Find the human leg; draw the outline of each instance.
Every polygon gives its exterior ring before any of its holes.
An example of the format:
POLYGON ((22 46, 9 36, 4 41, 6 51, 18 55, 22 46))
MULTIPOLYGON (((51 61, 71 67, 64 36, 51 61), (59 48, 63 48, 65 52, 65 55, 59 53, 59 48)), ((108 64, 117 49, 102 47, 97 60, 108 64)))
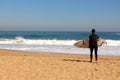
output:
POLYGON ((96 62, 98 59, 97 50, 98 52, 98 47, 95 47, 95 58, 96 62))
POLYGON ((90 48, 90 62, 92 62, 93 52, 93 48, 90 48))

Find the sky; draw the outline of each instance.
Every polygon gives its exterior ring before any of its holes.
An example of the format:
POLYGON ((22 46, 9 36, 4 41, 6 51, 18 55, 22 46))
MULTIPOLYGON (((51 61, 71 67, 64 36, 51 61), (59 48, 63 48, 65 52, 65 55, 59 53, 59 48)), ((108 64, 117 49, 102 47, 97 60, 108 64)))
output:
POLYGON ((90 31, 90 29, 94 28, 98 30, 99 31, 120 31, 120 0, 0 0, 0 30, 18 30, 23 31, 21 30, 30 31, 90 31))

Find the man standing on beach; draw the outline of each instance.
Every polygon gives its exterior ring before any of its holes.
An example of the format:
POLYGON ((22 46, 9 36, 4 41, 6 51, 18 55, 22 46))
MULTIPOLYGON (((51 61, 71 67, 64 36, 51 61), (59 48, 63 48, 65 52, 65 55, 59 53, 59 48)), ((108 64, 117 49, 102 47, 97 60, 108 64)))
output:
POLYGON ((89 42, 90 54, 90 62, 92 62, 93 54, 93 49, 95 52, 95 59, 97 63, 98 58, 97 54, 98 48, 97 39, 98 41, 99 37, 95 32, 96 32, 95 29, 92 29, 91 34, 89 37, 89 42))

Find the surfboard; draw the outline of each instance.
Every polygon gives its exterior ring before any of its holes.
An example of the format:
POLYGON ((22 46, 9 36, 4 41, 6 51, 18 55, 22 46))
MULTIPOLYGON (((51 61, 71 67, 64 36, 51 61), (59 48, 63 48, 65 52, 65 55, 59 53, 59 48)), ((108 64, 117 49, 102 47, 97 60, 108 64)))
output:
MULTIPOLYGON (((75 44, 74 42, 74 46, 81 48, 89 48, 89 39, 84 39, 86 40, 81 40, 76 42, 75 44)), ((107 42, 106 41, 102 39, 98 39, 97 44, 98 42, 98 47, 104 45, 102 44, 107 44, 107 42)))

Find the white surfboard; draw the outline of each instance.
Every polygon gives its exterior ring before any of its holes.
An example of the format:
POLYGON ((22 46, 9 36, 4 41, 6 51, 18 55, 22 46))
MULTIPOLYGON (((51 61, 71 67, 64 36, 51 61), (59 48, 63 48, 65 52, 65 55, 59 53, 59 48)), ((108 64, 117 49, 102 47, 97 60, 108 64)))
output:
MULTIPOLYGON (((84 39, 86 40, 82 40, 75 43, 74 46, 81 48, 89 48, 89 39, 84 39)), ((107 42, 106 41, 102 39, 98 39, 97 44, 98 42, 98 46, 102 46, 103 44, 107 44, 107 42)))

